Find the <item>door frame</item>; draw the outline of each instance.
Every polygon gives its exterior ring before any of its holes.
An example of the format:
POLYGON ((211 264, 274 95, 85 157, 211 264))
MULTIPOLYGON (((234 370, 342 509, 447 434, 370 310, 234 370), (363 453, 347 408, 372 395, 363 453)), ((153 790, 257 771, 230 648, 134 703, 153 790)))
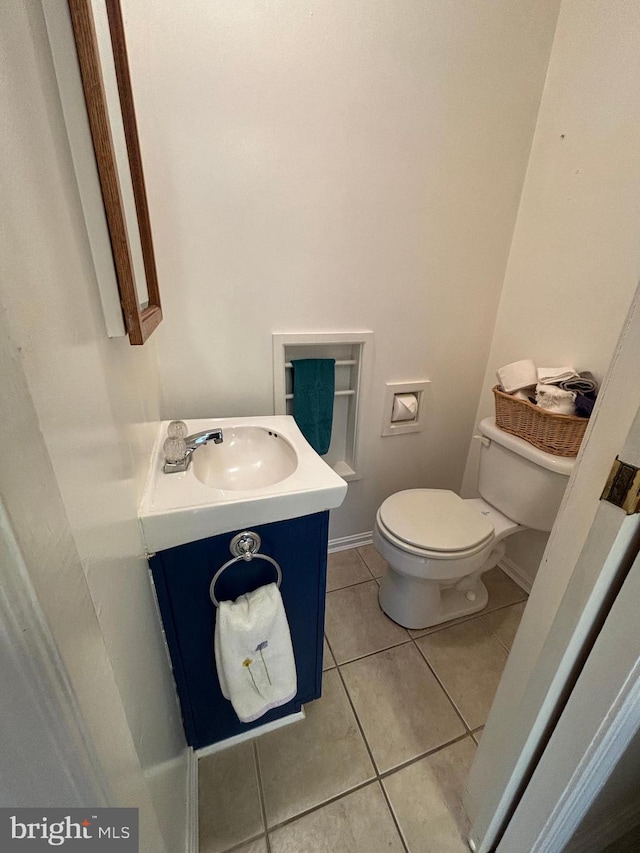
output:
POLYGON ((24 806, 25 802, 14 802, 20 791, 30 790, 34 798, 32 805, 88 806, 99 807, 110 806, 108 786, 91 745, 78 704, 52 634, 29 577, 27 568, 4 506, 0 500, 0 564, 2 568, 2 584, 0 590, 0 632, 2 636, 2 664, 3 678, 11 679, 11 689, 3 689, 2 708, 13 737, 21 734, 20 761, 11 765, 11 772, 7 773, 1 798, 3 806, 24 806))
MULTIPOLYGON (((637 618, 637 603, 640 598, 640 556, 637 556, 620 590, 539 763, 498 847, 499 853, 517 853, 523 849, 552 853, 566 848, 594 802, 625 753, 640 731, 640 623, 637 618)), ((631 808, 614 809, 598 823, 595 837, 593 827, 589 826, 587 850, 600 850, 640 823, 640 802, 636 801, 631 808)))

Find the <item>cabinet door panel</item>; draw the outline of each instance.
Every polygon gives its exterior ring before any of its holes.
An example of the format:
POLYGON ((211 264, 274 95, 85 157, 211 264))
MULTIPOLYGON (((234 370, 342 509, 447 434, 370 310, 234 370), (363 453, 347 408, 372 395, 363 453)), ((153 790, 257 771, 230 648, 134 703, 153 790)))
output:
MULTIPOLYGON (((197 749, 300 710, 300 705, 319 697, 321 688, 328 512, 300 518, 266 525, 251 526, 262 538, 261 552, 278 560, 282 570, 281 592, 290 627, 298 679, 298 693, 293 701, 269 712, 253 723, 244 724, 239 721, 229 701, 223 697, 218 684, 213 651, 213 638, 216 610, 209 598, 209 585, 216 570, 230 558, 229 544, 236 531, 160 552, 150 561, 175 675, 188 742, 197 749)), ((276 571, 267 561, 255 560, 250 562, 240 561, 225 571, 215 587, 218 600, 233 600, 242 594, 274 580, 276 571)))

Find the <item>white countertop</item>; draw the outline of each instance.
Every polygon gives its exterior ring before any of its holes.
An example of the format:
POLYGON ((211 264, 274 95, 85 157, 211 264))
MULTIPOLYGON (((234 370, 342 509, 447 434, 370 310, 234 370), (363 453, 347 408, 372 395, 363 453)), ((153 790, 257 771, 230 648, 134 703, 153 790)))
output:
POLYGON ((347 483, 325 463, 304 439, 293 417, 280 415, 243 418, 186 420, 190 434, 212 428, 229 429, 242 426, 258 426, 278 433, 292 445, 297 456, 297 464, 294 472, 281 481, 263 488, 251 490, 216 489, 201 483, 193 473, 193 460, 186 472, 167 474, 163 472, 163 447, 169 421, 160 423, 150 463, 148 476, 139 511, 139 518, 147 551, 151 553, 245 527, 298 517, 338 507, 342 504, 347 492, 347 483))

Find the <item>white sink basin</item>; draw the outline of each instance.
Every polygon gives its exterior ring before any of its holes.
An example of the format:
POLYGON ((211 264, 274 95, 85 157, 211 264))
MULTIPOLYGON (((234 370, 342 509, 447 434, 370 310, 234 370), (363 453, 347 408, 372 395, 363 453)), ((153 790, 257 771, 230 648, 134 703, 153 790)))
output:
POLYGON ((190 466, 185 472, 166 474, 162 471, 164 461, 162 449, 169 421, 160 423, 139 514, 146 547, 150 553, 245 527, 303 516, 340 506, 346 494, 347 484, 315 452, 305 440, 291 416, 268 416, 263 417, 191 420, 186 422, 190 434, 213 428, 223 429, 222 444, 207 443, 194 452, 190 466))
POLYGON ((210 442, 197 450, 194 454, 191 464, 195 477, 206 486, 226 490, 242 490, 259 489, 276 484, 293 474, 297 467, 298 462, 296 453, 291 443, 278 432, 265 427, 253 426, 236 426, 229 429, 225 428, 223 442, 217 445, 210 442))

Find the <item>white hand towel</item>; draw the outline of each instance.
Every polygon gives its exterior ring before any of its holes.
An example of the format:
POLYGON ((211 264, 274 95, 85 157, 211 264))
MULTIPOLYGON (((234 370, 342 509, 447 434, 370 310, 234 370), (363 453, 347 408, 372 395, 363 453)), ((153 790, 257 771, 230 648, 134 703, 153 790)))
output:
POLYGON ((217 613, 214 638, 215 659, 222 694, 230 701, 241 722, 248 723, 257 719, 271 709, 284 704, 293 699, 297 692, 297 680, 295 662, 288 624, 281 596, 276 584, 272 583, 240 597, 235 602, 227 601, 220 602, 217 613))
POLYGON ((537 369, 537 383, 546 384, 556 384, 562 381, 574 378, 579 377, 579 373, 572 367, 564 366, 566 367, 542 367, 537 369))
POLYGON ((512 393, 523 388, 535 385, 538 381, 536 367, 533 361, 529 359, 525 359, 520 361, 509 364, 498 369, 496 375, 501 388, 507 393, 512 393))
POLYGON ((575 415, 575 392, 563 390, 555 385, 543 384, 536 385, 536 403, 539 407, 555 414, 570 415, 575 415))

